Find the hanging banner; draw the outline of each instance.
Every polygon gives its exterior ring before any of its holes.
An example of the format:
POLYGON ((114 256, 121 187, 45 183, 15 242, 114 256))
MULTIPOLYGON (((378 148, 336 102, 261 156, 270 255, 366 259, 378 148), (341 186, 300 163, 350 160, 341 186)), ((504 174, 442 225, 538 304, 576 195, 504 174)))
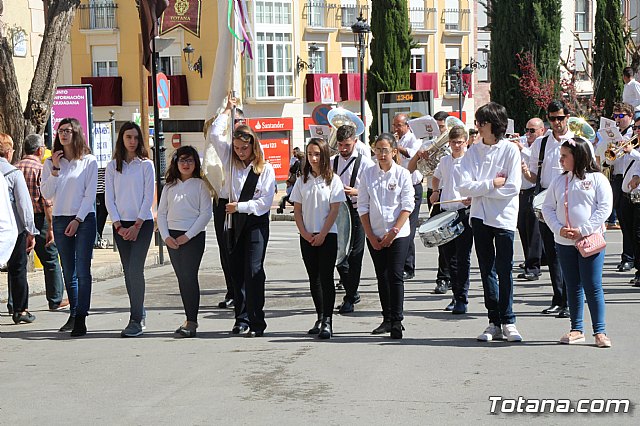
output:
POLYGON ((201 4, 201 0, 169 0, 169 5, 163 14, 161 19, 159 33, 161 35, 165 34, 177 28, 181 27, 197 37, 200 37, 200 26, 201 4))

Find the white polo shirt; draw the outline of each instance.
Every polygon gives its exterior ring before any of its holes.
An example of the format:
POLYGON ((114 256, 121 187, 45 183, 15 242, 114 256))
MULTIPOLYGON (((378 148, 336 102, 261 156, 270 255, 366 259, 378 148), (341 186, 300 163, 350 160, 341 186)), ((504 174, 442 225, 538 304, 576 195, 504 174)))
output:
MULTIPOLYGON (((405 157, 403 154, 398 154, 400 159, 400 165, 405 168, 408 168, 408 165, 411 159, 421 148, 422 144, 421 140, 417 139, 412 131, 408 131, 398 142, 398 146, 404 148, 408 151, 409 157, 405 157)), ((412 184, 416 185, 422 182, 423 176, 417 168, 411 175, 412 179, 412 184)))
MULTIPOLYGON (((454 159, 450 153, 449 155, 442 157, 433 175, 440 181, 440 200, 443 201, 459 199, 463 198, 457 190, 454 175, 454 169, 459 166, 463 157, 461 157, 454 159)), ((442 211, 454 211, 467 207, 460 203, 446 203, 440 205, 442 211)))
POLYGON ((538 163, 540 156, 540 152, 542 141, 545 137, 548 137, 545 148, 545 152, 541 170, 540 183, 543 188, 548 188, 554 178, 563 172, 560 162, 560 148, 563 142, 575 136, 573 132, 567 131, 558 141, 554 136, 552 130, 548 130, 543 136, 537 138, 531 146, 531 153, 528 164, 529 170, 536 175, 538 171, 538 163))
MULTIPOLYGON (((352 175, 356 160, 359 154, 355 148, 350 157, 345 158, 339 154, 332 157, 331 156, 330 163, 332 170, 336 156, 338 159, 338 165, 336 173, 344 186, 350 186, 351 176, 352 175)), ((359 190, 362 175, 365 170, 375 165, 372 160, 363 155, 361 161, 361 163, 356 178, 354 187, 359 190)), ((349 196, 354 207, 357 207, 358 197, 356 196, 349 196)))
MULTIPOLYGON (((302 205, 302 212, 303 222, 306 230, 311 233, 319 233, 324 226, 332 204, 346 201, 346 197, 342 183, 336 174, 333 174, 331 184, 327 185, 325 180, 322 176, 314 177, 310 174, 306 183, 303 177, 299 177, 296 182, 289 198, 289 202, 298 203, 302 205)), ((334 221, 329 233, 337 233, 337 226, 334 221)))

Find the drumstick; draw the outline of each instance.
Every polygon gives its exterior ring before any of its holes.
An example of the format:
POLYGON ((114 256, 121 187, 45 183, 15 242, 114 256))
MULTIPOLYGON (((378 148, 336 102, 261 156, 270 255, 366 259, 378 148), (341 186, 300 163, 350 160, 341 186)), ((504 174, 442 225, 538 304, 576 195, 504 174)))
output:
POLYGON ((468 200, 466 199, 453 199, 455 200, 451 200, 439 201, 432 204, 433 205, 440 204, 457 203, 461 203, 468 200))

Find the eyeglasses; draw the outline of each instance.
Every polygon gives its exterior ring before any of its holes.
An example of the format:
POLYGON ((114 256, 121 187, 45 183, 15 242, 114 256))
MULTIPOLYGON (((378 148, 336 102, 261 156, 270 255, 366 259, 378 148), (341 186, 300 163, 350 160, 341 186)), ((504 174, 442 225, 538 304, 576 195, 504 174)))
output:
POLYGON ((632 128, 633 130, 637 130, 640 129, 640 125, 633 125, 632 128))
POLYGON ((72 134, 74 130, 66 128, 68 129, 58 129, 57 133, 60 135, 63 134, 72 134))
POLYGON ((386 148, 375 148, 376 155, 377 154, 381 154, 386 155, 391 153, 392 151, 392 149, 386 148))
POLYGON ((487 122, 482 121, 474 120, 474 123, 476 127, 480 127, 484 126, 487 122))
POLYGON ((534 128, 525 128, 525 133, 528 133, 526 132, 533 134, 538 130, 534 128))
POLYGON ((246 142, 250 142, 253 140, 253 136, 251 134, 239 131, 235 131, 233 135, 233 138, 242 140, 242 141, 246 142))
POLYGON ((178 161, 179 164, 190 165, 195 164, 195 160, 192 158, 180 158, 178 161))
POLYGON ((563 115, 561 116, 548 116, 548 120, 551 122, 560 121, 566 120, 564 119, 568 116, 563 115))
POLYGON ((621 119, 628 115, 624 113, 614 113, 612 116, 613 119, 621 119))

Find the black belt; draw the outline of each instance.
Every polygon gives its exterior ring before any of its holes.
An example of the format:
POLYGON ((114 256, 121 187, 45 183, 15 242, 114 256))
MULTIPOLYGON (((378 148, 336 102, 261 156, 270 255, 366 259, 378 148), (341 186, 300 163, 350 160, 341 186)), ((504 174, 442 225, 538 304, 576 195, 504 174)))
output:
POLYGON ((535 185, 534 187, 528 188, 529 189, 520 190, 520 195, 523 195, 531 192, 535 190, 535 185))
POLYGON ((618 178, 622 179, 623 177, 623 175, 621 174, 617 174, 613 175, 613 178, 618 178))

